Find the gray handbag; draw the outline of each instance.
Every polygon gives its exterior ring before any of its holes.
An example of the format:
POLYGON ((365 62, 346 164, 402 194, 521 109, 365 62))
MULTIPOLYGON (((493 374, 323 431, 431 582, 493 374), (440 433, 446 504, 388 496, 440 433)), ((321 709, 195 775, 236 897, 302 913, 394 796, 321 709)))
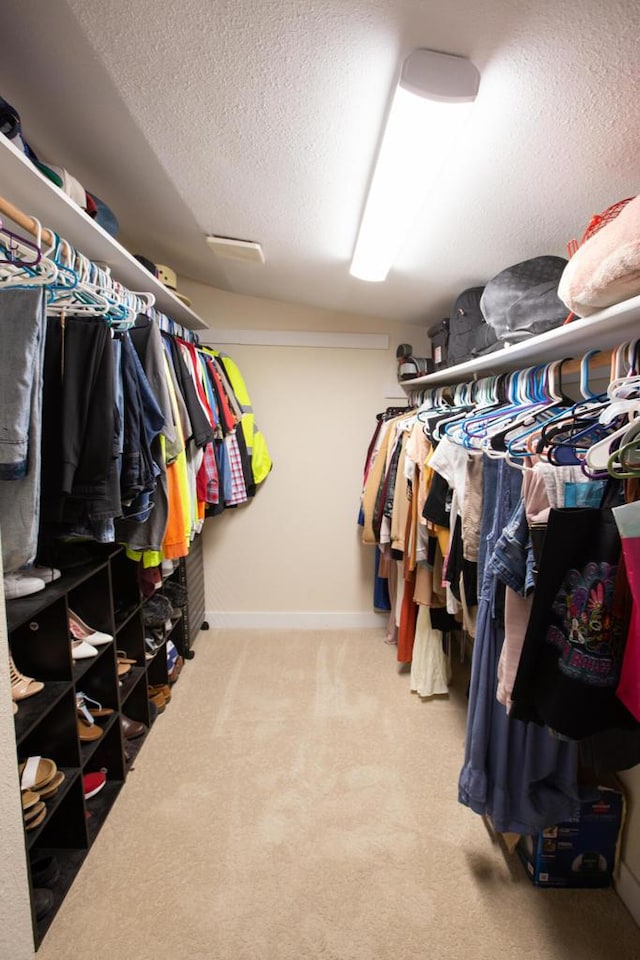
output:
POLYGON ((567 316, 567 309, 558 296, 558 285, 567 262, 564 258, 555 256, 540 256, 514 265, 502 271, 487 283, 479 305, 487 322, 494 330, 499 340, 508 343, 516 343, 563 324, 567 316))

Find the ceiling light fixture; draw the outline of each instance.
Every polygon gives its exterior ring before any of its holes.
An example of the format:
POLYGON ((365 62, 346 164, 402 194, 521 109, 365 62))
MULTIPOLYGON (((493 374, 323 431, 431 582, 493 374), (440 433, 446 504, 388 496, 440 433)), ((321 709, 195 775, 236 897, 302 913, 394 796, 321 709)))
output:
POLYGON ((405 59, 388 118, 354 252, 350 272, 355 277, 369 281, 384 281, 413 220, 449 155, 456 148, 456 141, 478 91, 480 76, 476 66, 466 58, 418 48, 405 59))

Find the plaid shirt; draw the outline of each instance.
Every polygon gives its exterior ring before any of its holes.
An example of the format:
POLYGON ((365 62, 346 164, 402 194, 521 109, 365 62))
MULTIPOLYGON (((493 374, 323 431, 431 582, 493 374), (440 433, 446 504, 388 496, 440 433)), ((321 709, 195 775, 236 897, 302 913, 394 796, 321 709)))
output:
POLYGON ((220 490, 218 466, 215 455, 214 443, 208 443, 205 447, 203 453, 203 460, 197 475, 196 483, 197 497, 198 501, 213 504, 217 504, 219 501, 220 490))
POLYGON ((231 497, 225 501, 228 506, 240 504, 248 500, 248 496, 246 490, 241 457, 235 432, 231 432, 225 437, 224 442, 228 454, 231 474, 231 497))

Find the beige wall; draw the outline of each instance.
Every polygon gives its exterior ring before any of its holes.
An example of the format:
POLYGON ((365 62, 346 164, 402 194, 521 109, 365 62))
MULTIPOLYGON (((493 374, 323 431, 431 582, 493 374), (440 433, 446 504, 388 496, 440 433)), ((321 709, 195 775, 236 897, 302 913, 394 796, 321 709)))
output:
MULTIPOLYGON (((362 546, 356 523, 364 457, 375 422, 375 413, 387 406, 386 393, 401 394, 396 381, 396 344, 407 341, 424 352, 427 340, 426 329, 318 309, 230 294, 181 279, 180 288, 192 298, 194 309, 214 328, 389 334, 389 350, 227 345, 223 349, 237 362, 245 378, 259 425, 267 440, 275 467, 253 502, 205 523, 206 602, 208 611, 235 615, 223 621, 240 624, 239 615, 269 614, 274 625, 280 616, 293 625, 319 625, 318 614, 328 626, 373 621, 371 598, 373 552, 362 546)), ((252 625, 251 616, 245 616, 241 623, 252 625)))

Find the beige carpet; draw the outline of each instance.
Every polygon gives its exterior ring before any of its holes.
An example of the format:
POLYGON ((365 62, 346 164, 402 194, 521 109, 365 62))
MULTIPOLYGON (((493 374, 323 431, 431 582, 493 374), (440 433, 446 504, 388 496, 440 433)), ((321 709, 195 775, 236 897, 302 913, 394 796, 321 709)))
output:
POLYGON ((490 960, 637 959, 640 955, 640 932, 613 891, 540 891, 531 886, 516 858, 510 864, 490 840, 481 819, 457 803, 457 778, 462 756, 465 713, 464 680, 447 699, 426 703, 409 694, 409 677, 397 671, 395 650, 384 645, 380 631, 293 633, 222 631, 199 635, 195 660, 186 666, 167 712, 158 720, 119 799, 40 950, 38 960, 119 960, 403 960, 409 958, 490 960))

